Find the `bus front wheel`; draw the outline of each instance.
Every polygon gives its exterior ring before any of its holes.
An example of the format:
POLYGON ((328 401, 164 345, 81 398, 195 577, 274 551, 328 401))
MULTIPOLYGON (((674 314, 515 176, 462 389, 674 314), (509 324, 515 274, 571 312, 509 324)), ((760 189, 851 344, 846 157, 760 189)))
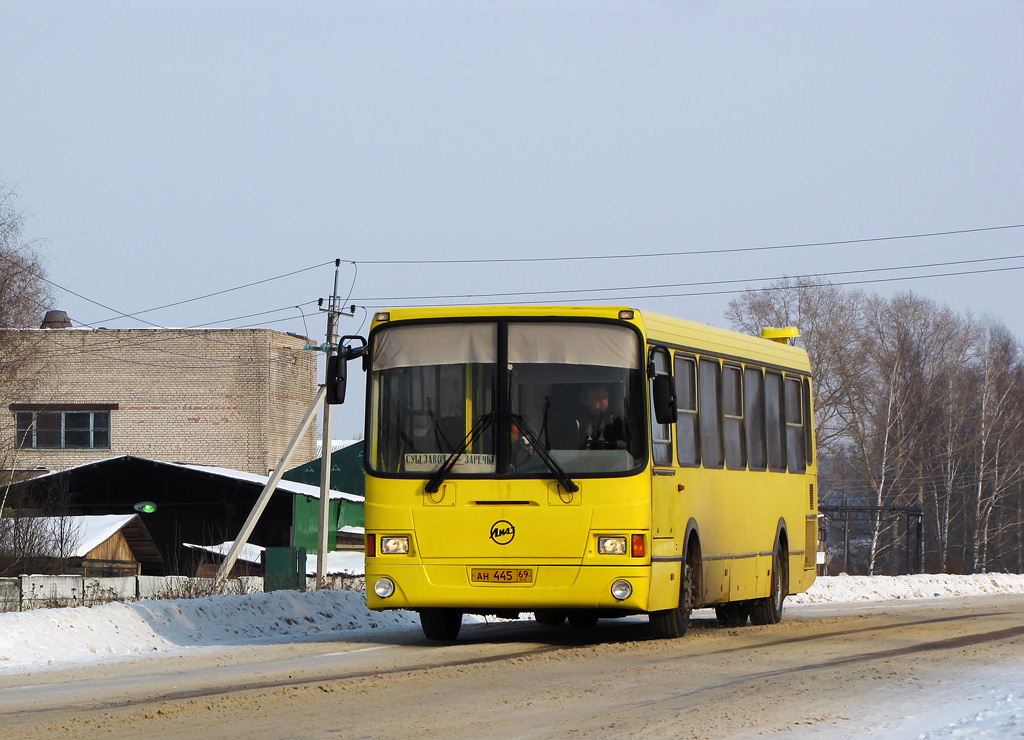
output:
POLYGON ((753 625, 765 625, 776 624, 781 621, 785 596, 785 583, 784 564, 785 560, 781 549, 777 549, 773 556, 770 580, 770 592, 768 597, 752 600, 750 610, 750 620, 753 625))
POLYGON ((456 609, 446 608, 427 608, 419 611, 422 630, 426 638, 433 640, 450 642, 456 639, 460 631, 462 619, 462 612, 456 609))
POLYGON ((692 609, 694 585, 693 581, 694 569, 688 562, 684 567, 684 576, 680 591, 680 602, 678 607, 671 609, 655 611, 649 614, 649 621, 654 638, 661 639, 673 639, 682 637, 686 634, 692 609))

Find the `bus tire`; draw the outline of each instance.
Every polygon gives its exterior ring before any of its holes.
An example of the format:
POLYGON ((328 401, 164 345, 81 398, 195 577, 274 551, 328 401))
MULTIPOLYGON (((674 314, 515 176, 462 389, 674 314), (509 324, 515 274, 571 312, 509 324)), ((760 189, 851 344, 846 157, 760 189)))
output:
POLYGON ((653 637, 660 639, 675 639, 683 637, 687 632, 692 609, 693 579, 694 569, 687 562, 684 566, 684 576, 680 591, 680 602, 678 607, 671 609, 655 611, 649 614, 649 621, 653 637))
POLYGON ((534 615, 535 621, 541 624, 556 626, 562 625, 566 620, 566 614, 549 610, 535 610, 534 615))
POLYGON ((768 597, 752 600, 750 610, 750 619, 753 625, 767 625, 779 623, 782 618, 785 595, 785 584, 784 564, 785 560, 780 546, 773 555, 771 577, 770 592, 768 597))
POLYGON ((462 612, 456 609, 446 608, 426 608, 419 611, 422 630, 426 638, 433 640, 449 642, 456 640, 460 631, 462 620, 462 612))
POLYGON ((746 625, 750 614, 750 608, 747 602, 731 602, 715 606, 716 617, 718 624, 723 627, 732 628, 742 627, 746 625))

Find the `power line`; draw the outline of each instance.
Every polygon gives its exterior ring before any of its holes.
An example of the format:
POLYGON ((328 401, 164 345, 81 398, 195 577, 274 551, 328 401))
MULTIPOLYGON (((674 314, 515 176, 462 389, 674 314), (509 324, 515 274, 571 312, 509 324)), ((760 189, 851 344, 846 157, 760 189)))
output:
MULTIPOLYGON (((275 276, 195 297, 132 313, 117 313, 120 315, 102 320, 96 323, 122 318, 138 318, 141 314, 149 313, 198 301, 270 282, 320 268, 334 263, 334 260, 275 276)), ((109 309, 115 311, 117 309, 109 309)))
POLYGON ((527 263, 571 261, 637 259, 663 257, 729 254, 848 245, 901 240, 917 239, 1024 228, 1024 224, 1009 225, 924 233, 818 242, 718 249, 693 250, 635 254, 599 255, 559 257, 499 258, 454 259, 359 260, 357 264, 370 265, 433 264, 482 264, 505 263, 527 263))
MULTIPOLYGON (((140 314, 192 302, 262 284, 316 269, 336 262, 332 261, 314 265, 271 277, 158 307, 144 310, 133 314, 126 313, 80 294, 43 276, 29 271, 34 277, 67 293, 117 314, 117 316, 92 323, 75 318, 75 322, 96 331, 112 331, 96 325, 110 320, 121 318, 133 318, 158 330, 174 332, 181 330, 163 326, 139 317, 140 314)), ((110 333, 111 341, 105 346, 93 346, 83 352, 95 354, 112 349, 123 349, 126 345, 138 347, 150 346, 158 342, 173 341, 174 335, 162 337, 131 340, 110 333)), ((203 357, 152 347, 156 351, 193 360, 202 361, 203 357)), ((204 327, 259 315, 251 315, 204 324, 204 327)), ((201 338, 223 345, 223 340, 202 336, 201 338)), ((44 310, 50 308, 37 303, 44 310)), ((294 304, 287 308, 295 308, 294 304)))
MULTIPOLYGON (((1024 259, 1024 254, 1010 256, 930 263, 890 267, 868 268, 854 270, 765 278, 736 279, 665 284, 619 286, 606 288, 511 292, 472 294, 462 294, 372 297, 353 299, 359 301, 428 300, 439 300, 453 298, 489 298, 505 296, 550 295, 598 293, 625 290, 649 290, 665 288, 696 287, 770 281, 776 281, 787 277, 794 279, 862 274, 877 272, 889 272, 902 270, 919 269, 1024 259)), ((903 279, 913 279, 917 276, 907 276, 903 279)))
MULTIPOLYGON (((659 293, 654 294, 648 293, 592 297, 578 296, 566 299, 539 300, 535 299, 521 301, 517 300, 501 301, 499 305, 522 305, 534 303, 543 304, 562 304, 578 302, 590 303, 595 301, 618 302, 639 299, 678 297, 696 297, 737 294, 747 292, 761 292, 775 290, 775 286, 766 286, 702 291, 659 293)), ((925 275, 904 276, 832 282, 827 281, 798 286, 802 288, 825 287, 829 285, 846 286, 949 277, 1024 270, 1024 265, 1019 266, 948 272, 925 275)), ((477 305, 479 301, 467 303, 447 303, 453 307, 477 305)), ((392 304, 366 304, 366 308, 384 308, 392 304)), ((760 282, 780 280, 784 278, 759 278, 760 282)), ((510 293, 505 295, 515 296, 528 294, 510 293)), ((728 283, 740 281, 721 281, 728 283)), ((657 285, 649 287, 654 290, 657 285)), ((812 275, 800 277, 816 277, 812 275)), ((638 287, 640 291, 646 288, 638 287)))
MULTIPOLYGON (((153 366, 158 365, 102 354, 111 351, 122 351, 127 348, 137 348, 207 364, 209 360, 208 355, 198 355, 163 348, 155 345, 178 340, 184 332, 197 331, 199 338, 216 344, 219 348, 230 347, 250 349, 249 343, 226 341, 221 335, 214 338, 201 332, 226 332, 232 330, 174 328, 156 327, 149 329, 110 329, 94 326, 70 316, 77 325, 88 327, 94 332, 94 336, 105 337, 105 342, 92 342, 86 347, 67 349, 63 353, 65 357, 77 354, 93 355, 129 364, 153 366), (148 336, 141 332, 161 332, 148 336), (122 332, 132 332, 131 338, 122 332)), ((226 364, 214 365, 204 364, 200 366, 210 369, 225 368, 252 365, 251 361, 232 362, 226 364)), ((289 306, 264 313, 271 313, 297 307, 289 306)), ((33 300, 41 309, 46 310, 47 306, 33 300)), ((180 365, 180 369, 192 369, 180 365)), ((317 301, 308 301, 306 306, 317 301)), ((293 320, 292 316, 282 320, 293 320)), ((275 362, 286 362, 281 360, 271 360, 275 362)), ((277 323, 273 321, 265 323, 277 323)))
MULTIPOLYGON (((217 291, 203 295, 132 313, 126 313, 83 295, 30 270, 23 270, 35 278, 58 289, 92 304, 113 312, 118 315, 91 323, 79 320, 80 325, 96 328, 94 325, 121 318, 134 318, 155 328, 164 329, 170 328, 137 317, 142 314, 201 300, 277 280, 333 264, 335 260, 314 265, 238 286, 217 291)), ((12 258, 0 252, 0 259, 4 259, 9 262, 13 262, 12 258)))

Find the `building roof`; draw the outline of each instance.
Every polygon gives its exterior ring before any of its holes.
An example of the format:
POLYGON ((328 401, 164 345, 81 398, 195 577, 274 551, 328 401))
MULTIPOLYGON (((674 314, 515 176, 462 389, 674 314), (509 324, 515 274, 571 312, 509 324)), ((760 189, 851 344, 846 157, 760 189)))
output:
MULTIPOLYGON (((331 452, 333 453, 359 443, 363 440, 349 440, 332 440, 331 445, 331 452)), ((322 447, 323 443, 322 439, 316 439, 316 458, 322 458, 322 447)))
MULTIPOLYGON (((270 477, 221 467, 188 464, 179 462, 168 462, 127 455, 115 457, 86 463, 50 473, 31 479, 32 482, 42 481, 48 478, 86 469, 132 461, 187 470, 218 478, 225 478, 235 481, 265 486, 270 477)), ((282 479, 276 486, 276 490, 316 499, 320 499, 320 488, 316 486, 282 479)), ((352 493, 330 490, 330 499, 343 499, 361 503, 366 499, 362 496, 352 493)))
MULTIPOLYGON (((363 575, 364 571, 365 557, 363 551, 334 551, 327 553, 325 566, 327 574, 363 575)), ((261 556, 266 548, 257 545, 245 544, 237 559, 257 564, 261 564, 261 556)), ((185 543, 186 547, 201 550, 225 557, 234 543, 229 541, 217 545, 207 546, 185 543)), ((306 556, 306 575, 315 577, 317 570, 317 554, 313 553, 306 556)))
POLYGON ((126 515, 108 515, 49 517, 34 517, 53 531, 59 529, 71 535, 76 546, 68 553, 68 557, 84 557, 118 533, 122 533, 136 558, 141 561, 162 562, 162 557, 137 513, 126 515))
MULTIPOLYGON (((355 440, 350 443, 341 445, 330 454, 331 488, 349 491, 362 499, 365 489, 363 457, 365 444, 363 440, 355 440)), ((315 458, 284 472, 284 479, 319 487, 321 472, 322 456, 318 454, 315 458)))

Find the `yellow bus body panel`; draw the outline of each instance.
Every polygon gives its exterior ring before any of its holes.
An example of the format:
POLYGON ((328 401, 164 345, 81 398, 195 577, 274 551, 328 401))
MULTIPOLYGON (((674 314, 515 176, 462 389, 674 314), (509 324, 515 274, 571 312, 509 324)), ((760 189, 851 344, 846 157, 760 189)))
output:
MULTIPOLYGON (((782 536, 788 545, 788 593, 803 593, 815 580, 817 538, 816 455, 803 473, 681 467, 677 464, 673 429, 673 464, 647 467, 630 476, 574 478, 581 490, 570 496, 553 479, 447 479, 436 494, 426 494, 423 479, 381 477, 368 470, 366 482, 366 533, 375 537, 394 535, 410 537, 409 554, 366 557, 367 603, 371 609, 449 607, 470 611, 557 609, 596 609, 632 613, 668 609, 678 605, 683 560, 690 537, 699 542, 702 587, 697 606, 769 596, 773 555, 782 536), (597 554, 598 536, 644 536, 644 556, 597 554), (473 569, 529 570, 530 582, 473 583, 473 569), (385 576, 395 582, 396 593, 383 600, 374 593, 373 583, 385 576), (631 597, 620 602, 611 595, 611 585, 620 578, 634 586, 631 597)), ((468 317, 581 317, 616 319, 630 310, 647 343, 692 356, 708 355, 734 364, 750 363, 810 378, 807 356, 802 349, 697 323, 650 314, 625 307, 459 307, 389 310, 387 322, 468 317)))

